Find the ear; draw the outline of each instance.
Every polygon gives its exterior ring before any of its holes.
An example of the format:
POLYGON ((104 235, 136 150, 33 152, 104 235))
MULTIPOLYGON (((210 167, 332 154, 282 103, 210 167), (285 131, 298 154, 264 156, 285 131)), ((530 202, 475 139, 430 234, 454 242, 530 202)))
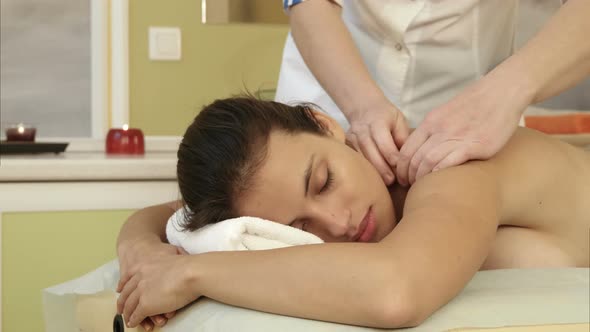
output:
POLYGON ((320 111, 312 110, 314 116, 316 120, 322 124, 328 131, 329 135, 340 141, 344 143, 345 141, 345 133, 343 129, 337 121, 328 115, 320 111))

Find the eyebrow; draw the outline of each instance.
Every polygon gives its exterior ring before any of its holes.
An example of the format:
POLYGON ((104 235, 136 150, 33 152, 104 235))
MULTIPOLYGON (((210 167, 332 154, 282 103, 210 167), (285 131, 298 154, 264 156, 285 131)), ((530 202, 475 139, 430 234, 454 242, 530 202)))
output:
POLYGON ((312 169, 313 163, 315 158, 315 154, 312 154, 307 168, 305 172, 304 180, 305 188, 305 196, 309 195, 308 194, 309 187, 312 169))

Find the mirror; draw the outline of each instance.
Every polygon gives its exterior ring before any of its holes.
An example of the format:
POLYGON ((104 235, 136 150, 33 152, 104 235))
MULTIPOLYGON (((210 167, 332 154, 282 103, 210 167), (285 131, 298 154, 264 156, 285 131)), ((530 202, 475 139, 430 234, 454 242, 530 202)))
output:
POLYGON ((274 0, 201 0, 201 23, 206 24, 250 23, 285 24, 289 24, 289 19, 282 6, 282 1, 274 0))

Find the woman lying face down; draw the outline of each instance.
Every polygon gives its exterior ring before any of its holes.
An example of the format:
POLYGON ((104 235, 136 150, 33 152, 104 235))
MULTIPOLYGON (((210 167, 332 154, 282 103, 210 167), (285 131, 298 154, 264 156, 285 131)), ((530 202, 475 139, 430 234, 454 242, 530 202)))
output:
POLYGON ((308 105, 291 107, 277 103, 244 98, 218 101, 210 106, 188 130, 179 151, 178 178, 183 198, 190 210, 196 212, 186 223, 186 229, 195 229, 205 224, 239 216, 254 216, 292 226, 317 235, 326 242, 378 242, 391 232, 396 223, 395 208, 388 189, 373 166, 361 155, 345 144, 343 130, 334 120, 308 105))
MULTIPOLYGON (((192 230, 209 223, 240 216, 254 216, 292 226, 314 234, 326 242, 378 242, 385 238, 403 218, 405 200, 409 189, 396 185, 386 187, 376 170, 361 154, 346 145, 343 129, 333 119, 309 105, 292 106, 248 98, 234 98, 217 101, 206 108, 188 129, 179 151, 178 178, 185 205, 195 212, 187 221, 186 228, 192 230)), ((586 256, 550 237, 584 228, 590 221, 586 216, 587 206, 582 203, 588 196, 589 154, 543 135, 520 129, 508 147, 493 160, 471 163, 471 167, 487 173, 478 180, 497 182, 480 188, 498 196, 488 202, 479 201, 458 192, 454 204, 463 205, 465 209, 477 209, 481 205, 493 206, 496 198, 503 208, 497 207, 494 217, 499 227, 495 243, 482 268, 570 265, 588 265, 586 256), (560 174, 560 184, 541 186, 535 175, 560 174), (569 201, 557 193, 571 179, 569 201), (554 150, 560 155, 546 161, 541 149, 554 150), (527 196, 540 197, 533 202, 527 202, 527 196), (571 166, 564 166, 562 161, 573 162, 571 166), (534 252, 533 247, 545 249, 534 252), (544 169, 551 172, 542 174, 544 169)), ((467 184, 473 171, 440 179, 447 192, 467 184)), ((433 205, 438 188, 423 185, 411 190, 431 196, 424 204, 433 205)), ((444 210, 425 217, 433 219, 450 211, 444 210)))
MULTIPOLYGON (((457 295, 478 270, 500 268, 590 266, 588 231, 590 224, 590 157, 587 152, 531 130, 519 129, 501 152, 488 161, 474 161, 424 176, 410 188, 395 186, 387 188, 372 165, 345 143, 342 129, 330 118, 307 105, 291 106, 248 98, 232 98, 217 101, 204 108, 187 130, 178 152, 178 180, 184 204, 191 210, 184 226, 189 231, 207 224, 243 215, 259 217, 302 229, 318 236, 328 243, 259 251, 217 252, 194 255, 175 255, 142 264, 122 280, 118 307, 133 327, 149 316, 174 311, 203 296, 236 306, 285 315, 357 325, 386 328, 416 326, 457 295)), ((164 225, 171 212, 143 216, 164 225)), ((152 238, 164 238, 165 230, 162 226, 152 238)), ((119 241, 131 233, 122 230, 119 241)))

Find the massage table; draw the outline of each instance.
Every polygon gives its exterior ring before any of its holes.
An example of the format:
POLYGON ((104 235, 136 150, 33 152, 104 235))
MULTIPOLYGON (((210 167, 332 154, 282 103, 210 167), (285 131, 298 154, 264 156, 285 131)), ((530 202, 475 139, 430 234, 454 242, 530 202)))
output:
MULTIPOLYGON (((433 331, 474 332, 545 332, 549 331, 580 332, 590 332, 590 290, 589 286, 590 268, 561 268, 557 269, 516 269, 479 271, 460 294, 419 326, 411 329, 399 329, 394 331, 427 332, 433 331)), ((115 260, 82 277, 44 290, 43 297, 46 331, 51 332, 83 331, 88 332, 113 332, 117 296, 115 290, 118 279, 118 262, 115 260)), ((276 315, 232 306, 206 298, 201 298, 183 309, 162 328, 156 328, 155 331, 172 332, 270 331, 351 332, 374 331, 389 331, 385 329, 376 329, 276 315)), ((117 331, 135 332, 144 330, 140 328, 131 329, 123 327, 117 331)))

